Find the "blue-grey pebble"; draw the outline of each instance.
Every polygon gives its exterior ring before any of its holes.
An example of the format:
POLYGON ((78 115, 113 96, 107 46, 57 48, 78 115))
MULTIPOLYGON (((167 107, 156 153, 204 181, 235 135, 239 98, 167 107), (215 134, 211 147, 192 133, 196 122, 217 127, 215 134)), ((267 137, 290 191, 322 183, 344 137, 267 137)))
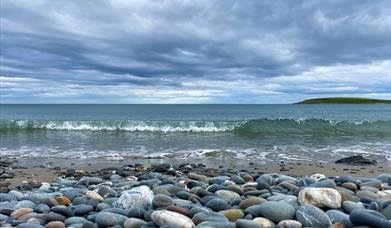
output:
POLYGON ((305 204, 298 208, 296 212, 296 219, 300 222, 301 222, 303 226, 312 227, 329 227, 331 226, 331 222, 329 218, 325 212, 317 207, 310 204, 305 204))
POLYGON ((391 228, 391 222, 386 219, 381 213, 372 210, 366 209, 357 209, 352 211, 350 215, 350 219, 354 225, 359 226, 363 226, 361 225, 379 228, 391 228))
POLYGON ((342 212, 338 210, 332 209, 333 210, 328 210, 326 213, 327 215, 330 219, 333 224, 338 222, 339 223, 344 224, 346 228, 350 228, 354 227, 354 226, 350 220, 349 217, 349 215, 342 212))

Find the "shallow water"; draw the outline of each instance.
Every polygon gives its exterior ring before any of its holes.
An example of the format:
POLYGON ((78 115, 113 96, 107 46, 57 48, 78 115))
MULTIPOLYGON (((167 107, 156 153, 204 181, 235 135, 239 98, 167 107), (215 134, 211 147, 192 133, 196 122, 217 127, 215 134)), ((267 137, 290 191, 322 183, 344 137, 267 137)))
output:
POLYGON ((333 161, 343 156, 358 154, 370 155, 379 160, 391 160, 391 105, 0 105, 0 134, 1 140, 0 155, 5 156, 31 157, 104 158, 119 159, 126 157, 134 157, 215 158, 219 157, 275 161, 281 159, 303 161, 333 161))

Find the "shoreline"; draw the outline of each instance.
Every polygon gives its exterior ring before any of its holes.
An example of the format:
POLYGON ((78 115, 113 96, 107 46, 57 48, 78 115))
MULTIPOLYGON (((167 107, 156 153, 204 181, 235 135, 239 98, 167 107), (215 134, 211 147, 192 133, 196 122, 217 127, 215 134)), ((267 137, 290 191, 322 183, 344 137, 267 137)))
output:
POLYGON ((319 173, 331 178, 335 178, 339 176, 348 175, 355 177, 375 177, 383 173, 391 173, 391 162, 382 162, 372 165, 355 165, 328 163, 321 163, 315 164, 307 162, 301 162, 287 161, 280 164, 274 162, 257 160, 253 161, 236 159, 208 158, 177 159, 173 158, 146 158, 115 160, 94 158, 92 159, 40 158, 9 158, 3 157, 0 161, 9 160, 12 162, 8 167, 5 167, 6 174, 11 174, 12 178, 2 178, 0 182, 8 182, 11 188, 20 184, 24 181, 29 181, 50 182, 65 175, 67 171, 71 169, 82 171, 88 173, 96 173, 103 169, 114 168, 119 168, 126 165, 141 165, 149 167, 152 165, 165 164, 173 165, 173 167, 177 167, 186 163, 193 164, 203 164, 207 168, 237 172, 243 170, 250 173, 276 173, 299 177, 311 176, 312 174, 319 173))

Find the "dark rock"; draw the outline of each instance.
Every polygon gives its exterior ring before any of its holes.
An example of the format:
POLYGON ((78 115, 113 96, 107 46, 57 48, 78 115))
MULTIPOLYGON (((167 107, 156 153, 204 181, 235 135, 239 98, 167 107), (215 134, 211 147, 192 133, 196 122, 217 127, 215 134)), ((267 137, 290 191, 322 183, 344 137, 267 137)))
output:
POLYGON ((378 163, 374 160, 372 160, 365 158, 361 155, 354 155, 356 156, 351 156, 340 159, 336 161, 335 162, 335 163, 339 164, 359 165, 372 165, 378 163))
POLYGON ((296 212, 296 219, 300 222, 301 222, 303 226, 308 227, 331 227, 331 222, 329 218, 325 212, 317 207, 310 204, 307 204, 300 206, 296 212))
POLYGON ((352 211, 350 215, 350 219, 354 225, 359 226, 366 226, 380 228, 391 228, 391 222, 386 219, 381 213, 372 210, 364 209, 357 209, 352 211))

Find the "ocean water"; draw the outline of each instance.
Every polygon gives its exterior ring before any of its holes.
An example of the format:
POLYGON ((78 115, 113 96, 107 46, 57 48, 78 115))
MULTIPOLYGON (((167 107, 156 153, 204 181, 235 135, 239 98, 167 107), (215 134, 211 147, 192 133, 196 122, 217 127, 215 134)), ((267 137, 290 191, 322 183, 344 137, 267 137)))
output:
POLYGON ((368 155, 381 161, 391 161, 391 105, 0 105, 0 155, 18 157, 62 158, 89 159, 93 158, 101 159, 158 158, 228 158, 269 161, 290 160, 308 162, 331 162, 344 156, 359 154, 368 155))

